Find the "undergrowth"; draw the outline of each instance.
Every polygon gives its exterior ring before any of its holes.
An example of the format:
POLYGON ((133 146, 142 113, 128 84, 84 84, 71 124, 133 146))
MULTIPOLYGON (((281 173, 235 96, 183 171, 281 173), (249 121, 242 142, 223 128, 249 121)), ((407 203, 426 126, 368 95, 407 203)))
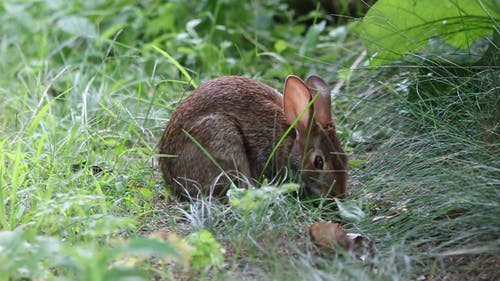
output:
POLYGON ((403 61, 391 67, 370 68, 364 61, 351 70, 354 60, 363 57, 363 48, 353 32, 356 21, 337 27, 324 25, 321 21, 329 16, 316 9, 306 17, 316 23, 310 27, 296 20, 284 1, 252 2, 202 1, 147 1, 142 5, 127 1, 72 1, 3 2, 0 7, 0 135, 0 280, 38 279, 113 280, 129 277, 145 280, 209 279, 214 280, 377 280, 498 279, 500 240, 499 146, 498 139, 500 73, 497 65, 448 67, 436 59, 403 61), (241 208, 206 198, 183 203, 171 199, 156 169, 156 144, 177 102, 205 79, 227 74, 239 74, 255 78, 281 89, 284 76, 293 73, 303 77, 316 72, 332 83, 342 83, 341 91, 333 93, 334 118, 353 165, 350 172, 349 195, 342 202, 329 199, 299 201, 293 193, 271 193, 259 204, 241 208), (346 231, 360 233, 366 244, 360 253, 322 248, 310 243, 308 227, 316 221, 341 221, 346 231))

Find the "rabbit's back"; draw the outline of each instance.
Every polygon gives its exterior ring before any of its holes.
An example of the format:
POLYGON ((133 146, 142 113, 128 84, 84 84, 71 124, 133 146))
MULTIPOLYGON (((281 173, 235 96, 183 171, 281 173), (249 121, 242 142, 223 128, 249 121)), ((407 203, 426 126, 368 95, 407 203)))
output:
MULTIPOLYGON (((206 188, 221 172, 213 161, 214 160, 225 170, 237 170, 246 176, 255 179, 259 177, 272 150, 287 127, 282 107, 282 95, 275 89, 260 82, 243 77, 235 76, 227 76, 207 81, 185 98, 177 107, 173 113, 160 142, 160 153, 172 155, 177 157, 160 157, 160 165, 167 183, 175 191, 181 184, 177 178, 188 178, 201 189, 206 188), (205 153, 210 154, 214 159, 209 159, 205 153), (193 143, 194 138, 198 144, 193 143)), ((264 174, 270 178, 275 174, 275 167, 286 165, 283 159, 276 159, 266 170, 264 174)), ((284 141, 280 155, 284 155, 290 148, 292 135, 284 141)), ((191 196, 199 192, 185 187, 189 192, 191 196)), ((176 190, 181 194, 186 192, 176 190)))
POLYGON ((282 95, 275 89, 258 81, 239 76, 226 76, 206 81, 184 99, 178 106, 176 112, 187 114, 191 114, 194 116, 200 116, 204 114, 223 111, 226 113, 241 116, 239 109, 243 110, 243 112, 250 110, 266 112, 270 109, 281 110, 282 106, 282 95))

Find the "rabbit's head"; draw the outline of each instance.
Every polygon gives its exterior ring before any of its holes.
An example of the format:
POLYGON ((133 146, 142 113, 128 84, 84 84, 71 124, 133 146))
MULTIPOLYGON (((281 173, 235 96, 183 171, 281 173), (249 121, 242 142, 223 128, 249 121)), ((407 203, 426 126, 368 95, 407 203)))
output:
POLYGON ((291 161, 294 168, 298 170, 304 183, 303 195, 316 195, 342 197, 345 193, 347 178, 347 157, 336 135, 336 129, 331 116, 331 106, 330 89, 323 79, 317 76, 310 76, 305 83, 299 78, 295 76, 288 76, 285 83, 283 106, 286 119, 289 124, 295 123, 295 138, 291 153, 291 161))

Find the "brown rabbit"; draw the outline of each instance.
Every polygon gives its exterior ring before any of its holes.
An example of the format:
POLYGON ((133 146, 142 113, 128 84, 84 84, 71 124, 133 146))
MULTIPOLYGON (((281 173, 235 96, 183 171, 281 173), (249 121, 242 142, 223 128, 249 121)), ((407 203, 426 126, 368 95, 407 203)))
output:
POLYGON ((334 123, 331 117, 331 103, 329 87, 321 77, 310 76, 305 83, 295 75, 286 77, 283 95, 271 87, 260 82, 239 76, 228 76, 218 78, 205 82, 183 100, 173 113, 159 144, 159 152, 164 155, 158 161, 167 185, 174 194, 189 197, 195 197, 202 194, 224 195, 231 180, 241 186, 243 179, 274 179, 288 167, 290 171, 300 174, 303 181, 301 193, 341 197, 345 193, 347 177, 347 158, 337 137, 334 123), (289 132, 275 153, 271 153, 279 140, 295 121, 295 126, 289 132), (308 106, 316 94, 318 94, 312 105, 308 106), (273 154, 273 158, 267 159, 273 154))

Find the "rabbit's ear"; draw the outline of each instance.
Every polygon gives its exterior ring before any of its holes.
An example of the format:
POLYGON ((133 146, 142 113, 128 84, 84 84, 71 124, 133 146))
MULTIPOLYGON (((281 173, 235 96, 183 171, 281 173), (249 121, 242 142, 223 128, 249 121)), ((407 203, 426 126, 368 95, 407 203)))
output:
POLYGON ((325 127, 332 123, 331 112, 331 102, 330 89, 326 82, 320 77, 315 75, 313 75, 307 78, 306 83, 310 91, 312 96, 319 95, 315 100, 313 105, 315 116, 315 121, 323 127, 325 127))
POLYGON ((298 118, 300 114, 304 111, 303 115, 299 119, 296 127, 300 135, 305 135, 310 119, 311 114, 311 110, 307 106, 311 99, 311 95, 309 90, 303 81, 298 77, 293 75, 289 75, 286 79, 285 83, 284 92, 283 106, 286 119, 289 124, 291 124, 298 118))

